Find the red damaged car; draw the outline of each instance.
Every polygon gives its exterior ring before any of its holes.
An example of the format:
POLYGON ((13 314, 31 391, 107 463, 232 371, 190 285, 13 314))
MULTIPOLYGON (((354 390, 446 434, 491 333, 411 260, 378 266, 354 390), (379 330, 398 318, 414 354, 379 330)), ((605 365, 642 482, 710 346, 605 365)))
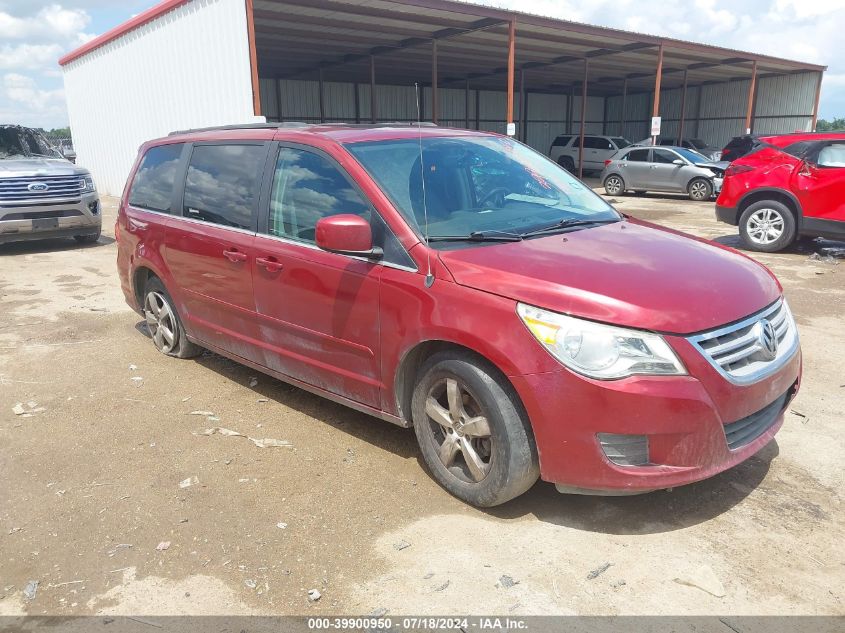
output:
POLYGON ((423 458, 435 480, 456 496, 479 507, 500 504, 528 490, 540 476, 565 492, 627 494, 671 487, 707 478, 749 458, 772 439, 801 380, 801 356, 797 328, 776 278, 760 264, 725 247, 623 216, 558 165, 514 140, 489 133, 421 126, 261 126, 182 132, 143 145, 124 192, 116 228, 120 280, 128 303, 142 315, 157 349, 182 359, 206 348, 285 381, 399 425, 414 428, 423 458))
POLYGON ((739 227, 740 235, 747 246, 756 251, 773 252, 784 249, 800 236, 845 239, 845 133, 797 134, 760 138, 751 153, 733 161, 725 172, 722 188, 716 203, 716 215, 719 220, 739 227))

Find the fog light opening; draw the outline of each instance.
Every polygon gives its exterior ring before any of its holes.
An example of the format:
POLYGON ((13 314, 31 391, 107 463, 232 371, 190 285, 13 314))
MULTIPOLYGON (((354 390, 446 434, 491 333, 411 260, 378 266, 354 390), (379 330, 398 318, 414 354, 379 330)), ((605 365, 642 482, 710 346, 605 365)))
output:
POLYGON ((640 466, 649 464, 648 436, 644 435, 598 433, 597 437, 604 453, 609 460, 615 464, 622 466, 640 466))
POLYGON ((98 200, 88 204, 89 211, 94 215, 99 215, 100 211, 100 205, 98 200))

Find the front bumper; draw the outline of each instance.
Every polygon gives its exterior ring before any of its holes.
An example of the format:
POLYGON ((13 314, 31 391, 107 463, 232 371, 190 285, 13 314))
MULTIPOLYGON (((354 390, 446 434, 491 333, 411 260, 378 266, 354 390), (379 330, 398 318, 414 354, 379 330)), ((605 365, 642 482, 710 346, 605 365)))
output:
POLYGON ((97 234, 101 230, 102 212, 98 194, 94 192, 77 198, 65 200, 44 200, 33 203, 22 202, 14 206, 7 204, 0 206, 0 243, 97 234))
POLYGON ((785 365, 759 382, 744 386, 729 384, 685 339, 677 338, 671 342, 690 372, 689 376, 665 377, 638 376, 616 381, 598 381, 578 376, 566 370, 510 378, 526 407, 536 438, 540 459, 541 477, 565 491, 605 494, 629 494, 678 486, 708 478, 749 458, 769 442, 782 425, 784 412, 799 388, 801 373, 800 347, 785 365), (599 434, 647 435, 649 462, 641 466, 622 466, 611 461, 602 449, 598 438, 599 434), (749 419, 783 396, 783 405, 771 413, 762 432, 750 441, 731 449, 727 442, 732 426, 749 419))
POLYGON ((734 207, 729 207, 721 206, 717 204, 715 208, 716 210, 716 216, 717 220, 734 226, 738 225, 738 210, 734 207))

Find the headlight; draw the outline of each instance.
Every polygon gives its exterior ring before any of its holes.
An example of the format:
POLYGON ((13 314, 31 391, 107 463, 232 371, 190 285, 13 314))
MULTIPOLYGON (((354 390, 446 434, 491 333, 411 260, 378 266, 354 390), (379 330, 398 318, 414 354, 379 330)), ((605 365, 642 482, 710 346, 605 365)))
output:
POLYGON ((95 187, 94 182, 91 176, 84 176, 81 180, 82 187, 81 188, 81 192, 95 192, 95 187))
POLYGON ((685 375, 687 370, 661 335, 611 326, 563 315, 520 303, 517 309, 519 315, 530 331, 545 348, 564 365, 576 372, 598 379, 616 379, 638 374, 661 375, 685 375))

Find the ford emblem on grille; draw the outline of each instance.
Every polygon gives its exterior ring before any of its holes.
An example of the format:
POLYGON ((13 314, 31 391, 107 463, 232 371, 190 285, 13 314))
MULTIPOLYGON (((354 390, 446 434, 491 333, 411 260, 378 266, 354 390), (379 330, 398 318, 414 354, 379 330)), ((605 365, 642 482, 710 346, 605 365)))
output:
POLYGON ((49 185, 45 183, 41 182, 30 183, 27 187, 27 190, 31 192, 43 192, 49 190, 49 185))
POLYGON ((777 355, 779 343, 775 329, 771 322, 767 319, 763 319, 759 322, 758 337, 758 341, 760 349, 760 355, 767 360, 773 360, 777 355))

